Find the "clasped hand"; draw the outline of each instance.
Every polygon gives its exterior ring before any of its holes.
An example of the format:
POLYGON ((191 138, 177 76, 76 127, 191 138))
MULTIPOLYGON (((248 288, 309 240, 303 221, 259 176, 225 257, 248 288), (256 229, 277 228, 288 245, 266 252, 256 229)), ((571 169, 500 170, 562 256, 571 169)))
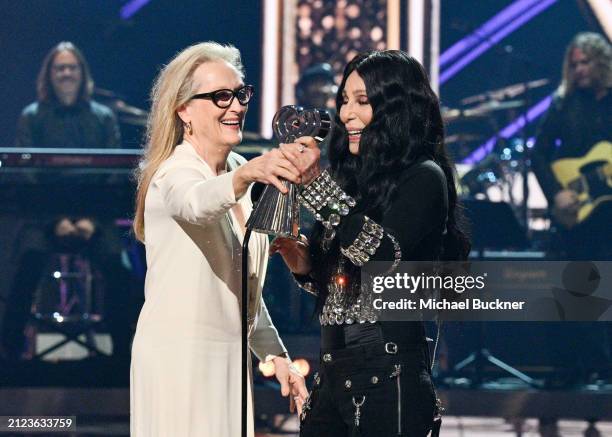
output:
POLYGON ((293 143, 284 144, 249 161, 237 169, 233 179, 234 191, 237 198, 243 196, 250 185, 255 182, 274 185, 281 193, 286 194, 288 190, 281 181, 281 178, 296 184, 308 184, 321 173, 319 164, 320 152, 315 140, 311 137, 300 137, 293 143))
POLYGON ((304 378, 295 366, 291 362, 288 358, 280 357, 275 357, 273 360, 275 367, 275 375, 281 386, 281 394, 285 397, 290 396, 290 411, 294 412, 297 406, 297 414, 301 414, 302 408, 308 396, 304 378))

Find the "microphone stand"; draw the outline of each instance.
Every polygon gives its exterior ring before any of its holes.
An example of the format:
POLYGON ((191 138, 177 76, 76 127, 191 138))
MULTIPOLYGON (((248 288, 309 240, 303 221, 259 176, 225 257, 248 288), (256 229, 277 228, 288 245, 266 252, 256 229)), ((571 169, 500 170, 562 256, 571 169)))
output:
MULTIPOLYGON (((260 198, 254 199, 252 212, 247 222, 242 248, 241 279, 241 359, 242 363, 241 374, 241 437, 247 437, 248 379, 248 255, 248 246, 252 231, 275 236, 283 236, 297 238, 299 234, 299 204, 297 200, 298 187, 283 179, 283 183, 287 189, 287 194, 283 194, 274 187, 269 185, 264 188, 260 198)), ((322 141, 331 128, 331 122, 329 114, 325 110, 315 109, 306 109, 296 106, 286 106, 279 109, 273 118, 273 130, 277 138, 282 142, 294 141, 300 136, 313 136, 318 142, 322 141)), ((251 189, 251 197, 255 193, 251 189)))
MULTIPOLYGON (((286 236, 297 235, 299 230, 299 208, 296 197, 297 193, 297 188, 287 181, 282 181, 289 191, 285 196, 271 186, 266 186, 261 193, 257 193, 258 198, 253 200, 253 211, 246 224, 246 229, 242 245, 241 276, 241 360, 242 364, 241 373, 241 437, 247 437, 248 381, 248 265, 249 250, 248 246, 253 230, 275 236, 280 235, 286 236), (276 220, 280 216, 287 216, 287 220, 276 220), (276 204, 276 207, 268 208, 272 204, 276 204), (276 191, 278 198, 274 199, 276 191)), ((255 186, 251 191, 252 198, 256 190, 255 186)))
POLYGON ((241 318, 242 322, 241 331, 241 359, 242 363, 241 372, 241 437, 247 437, 247 421, 248 399, 247 395, 248 377, 248 296, 248 246, 252 231, 251 227, 247 227, 243 240, 241 273, 242 277, 241 281, 242 285, 241 296, 241 318))

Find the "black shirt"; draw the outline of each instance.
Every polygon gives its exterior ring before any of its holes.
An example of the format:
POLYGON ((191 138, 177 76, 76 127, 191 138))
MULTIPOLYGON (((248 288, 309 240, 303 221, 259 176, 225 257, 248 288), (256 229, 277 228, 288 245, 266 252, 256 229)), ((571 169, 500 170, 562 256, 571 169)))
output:
MULTIPOLYGON (((401 177, 401 181, 392 201, 391 205, 380 223, 384 229, 397 239, 401 247, 403 261, 437 260, 440 255, 442 248, 442 242, 448 210, 448 195, 445 175, 440 167, 432 160, 421 160, 407 170, 401 177)), ((347 217, 341 225, 338 233, 342 247, 348 246, 355 240, 363 225, 363 214, 358 213, 347 217)), ((370 261, 384 261, 393 260, 394 256, 393 243, 387 238, 382 238, 381 245, 370 261)))
MULTIPOLYGON (((598 100, 592 92, 580 90, 564 98, 556 96, 549 110, 540 126, 533 155, 533 169, 551 207, 554 203, 554 197, 562 188, 555 178, 550 167, 551 163, 558 159, 584 156, 597 143, 603 141, 612 141, 612 89, 608 89, 607 94, 598 100)), ((609 230, 612 219, 612 202, 608 201, 599 205, 587 219, 570 229, 559 228, 557 241, 552 243, 560 245, 555 249, 564 252, 565 259, 592 259, 607 260, 612 256, 612 234, 609 230)))
POLYGON ((29 105, 22 111, 18 124, 15 147, 50 147, 73 148, 115 148, 120 147, 120 135, 116 117, 110 108, 94 101, 88 101, 69 106, 62 105, 56 102, 36 102, 29 105))
MULTIPOLYGON (((400 245, 402 253, 402 261, 436 261, 441 255, 449 205, 448 198, 447 182, 443 171, 434 161, 423 158, 400 175, 400 183, 392 200, 391 206, 379 222, 386 232, 394 236, 400 245)), ((425 331, 423 322, 395 322, 379 321, 385 332, 394 333, 407 342, 421 342, 425 340, 425 331)), ((363 226, 364 214, 358 212, 349 215, 342 220, 337 233, 341 246, 347 247, 356 239, 363 226)), ((371 273, 372 261, 390 261, 394 259, 395 250, 390 238, 384 237, 376 252, 362 268, 371 273)), ((320 293, 326 285, 314 283, 320 293)), ((339 329, 329 326, 324 329, 339 329)))
POLYGON ((533 169, 551 206, 556 193, 562 188, 556 180, 550 168, 550 164, 557 159, 582 156, 599 141, 612 141, 612 90, 608 89, 607 93, 602 99, 597 100, 591 91, 579 90, 566 97, 555 96, 552 104, 539 127, 533 157, 533 169))

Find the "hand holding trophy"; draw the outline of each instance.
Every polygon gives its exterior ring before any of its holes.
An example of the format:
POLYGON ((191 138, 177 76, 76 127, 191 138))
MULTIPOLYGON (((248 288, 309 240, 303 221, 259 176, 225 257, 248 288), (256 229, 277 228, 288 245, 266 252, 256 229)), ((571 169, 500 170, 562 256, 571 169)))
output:
MULTIPOLYGON (((298 238, 300 218, 299 211, 299 204, 297 199, 298 187, 289 181, 283 180, 283 184, 288 190, 287 194, 282 194, 274 185, 266 185, 261 197, 255 204, 254 209, 247 222, 246 227, 256 232, 291 238, 298 238)), ((301 137, 310 136, 320 143, 330 131, 331 121, 329 114, 326 110, 318 109, 307 109, 297 106, 284 106, 278 110, 273 119, 272 126, 276 139, 283 143, 290 143, 301 137)))

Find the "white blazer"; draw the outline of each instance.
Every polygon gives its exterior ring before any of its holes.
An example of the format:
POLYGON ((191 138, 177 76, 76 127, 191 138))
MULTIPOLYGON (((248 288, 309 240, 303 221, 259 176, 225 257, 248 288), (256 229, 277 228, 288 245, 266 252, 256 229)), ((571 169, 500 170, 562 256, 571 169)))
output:
MULTIPOLYGON (((131 436, 171 436, 233 437, 240 434, 241 321, 240 316, 242 231, 231 208, 239 202, 246 218, 252 211, 250 191, 239 199, 235 198, 232 180, 235 169, 247 160, 232 151, 227 160, 227 172, 217 177, 189 143, 183 141, 160 167, 150 183, 145 202, 145 243, 148 269, 145 284, 145 302, 140 315, 132 349, 131 384, 131 436)), ((261 359, 286 352, 261 297, 268 261, 268 237, 253 232, 249 245, 249 341, 251 350, 261 359)), ((253 434, 252 420, 249 425, 249 433, 253 434)), ((252 399, 248 406, 252 413, 252 399)))

